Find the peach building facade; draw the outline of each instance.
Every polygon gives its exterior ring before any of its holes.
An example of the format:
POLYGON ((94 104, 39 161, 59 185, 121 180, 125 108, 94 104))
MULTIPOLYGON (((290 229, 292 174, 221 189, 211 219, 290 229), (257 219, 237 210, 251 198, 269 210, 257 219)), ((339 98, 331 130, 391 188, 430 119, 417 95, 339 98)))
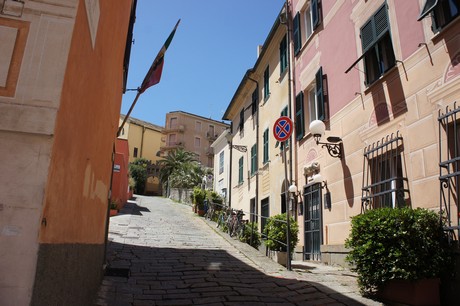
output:
POLYGON ((211 145, 218 137, 221 134, 230 126, 226 123, 210 119, 197 115, 181 111, 174 111, 166 114, 164 131, 165 142, 161 149, 161 156, 166 156, 170 151, 178 148, 182 148, 187 151, 196 153, 199 160, 203 166, 212 168, 214 164, 214 154, 211 145))
POLYGON ((0 168, 0 248, 2 253, 0 264, 0 305, 90 305, 100 283, 103 269, 112 155, 121 103, 124 73, 123 64, 131 15, 134 11, 135 1, 129 0, 117 1, 117 5, 107 0, 23 1, 1 1, 0 24, 0 150, 2 157, 0 168))
POLYGON ((420 207, 448 212, 452 228, 458 235, 458 166, 452 161, 459 157, 458 106, 460 95, 460 34, 459 6, 441 7, 449 1, 439 1, 432 8, 433 1, 397 1, 393 0, 365 1, 321 1, 289 0, 293 31, 295 111, 301 132, 297 131, 296 154, 296 175, 302 195, 298 199, 304 208, 300 240, 303 246, 303 259, 341 264, 347 251, 343 246, 350 229, 350 218, 365 210, 385 206, 396 207, 403 206, 420 207), (317 145, 309 127, 310 122, 319 119, 325 123, 326 131, 319 142, 327 142, 326 138, 331 136, 340 137, 343 150, 341 158, 331 156, 325 146, 317 145), (315 174, 321 174, 321 182, 315 181, 315 174), (440 183, 446 183, 447 190, 440 183))

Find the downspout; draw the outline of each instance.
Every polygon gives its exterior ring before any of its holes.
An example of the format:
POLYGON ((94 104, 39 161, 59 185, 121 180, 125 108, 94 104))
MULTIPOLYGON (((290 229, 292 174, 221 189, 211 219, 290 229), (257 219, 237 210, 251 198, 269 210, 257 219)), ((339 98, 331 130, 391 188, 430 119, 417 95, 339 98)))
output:
MULTIPOLYGON (((248 73, 248 79, 256 83, 257 97, 257 104, 256 113, 256 143, 257 151, 260 152, 259 139, 259 100, 258 102, 259 94, 259 85, 258 81, 251 78, 248 73)), ((256 175, 255 198, 256 208, 257 211, 255 212, 256 216, 259 212, 259 201, 258 197, 259 189, 259 171, 257 168, 256 175)), ((259 154, 256 154, 256 164, 258 168, 259 166, 259 154)), ((255 73, 252 69, 247 72, 255 73)))
MULTIPOLYGON (((229 157, 230 161, 229 166, 229 174, 228 191, 228 205, 229 209, 231 206, 232 188, 232 150, 233 152, 232 145, 232 141, 231 139, 228 143, 230 151, 230 155, 229 157)), ((232 133, 232 128, 231 126, 230 133, 231 135, 232 133)))

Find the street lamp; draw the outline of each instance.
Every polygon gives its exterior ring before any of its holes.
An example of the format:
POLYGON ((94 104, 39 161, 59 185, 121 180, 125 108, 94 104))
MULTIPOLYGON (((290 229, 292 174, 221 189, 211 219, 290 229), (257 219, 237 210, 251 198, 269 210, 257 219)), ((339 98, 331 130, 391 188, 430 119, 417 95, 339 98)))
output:
POLYGON ((325 125, 323 121, 319 120, 315 120, 310 123, 309 129, 315 140, 317 145, 321 144, 323 148, 326 147, 330 156, 335 157, 342 159, 343 153, 343 149, 342 138, 335 136, 331 136, 327 138, 327 142, 320 142, 321 137, 325 134, 325 125))
POLYGON ((227 140, 227 142, 230 146, 238 151, 243 153, 247 152, 247 146, 239 145, 233 145, 232 143, 233 135, 231 133, 227 133, 225 136, 227 140))

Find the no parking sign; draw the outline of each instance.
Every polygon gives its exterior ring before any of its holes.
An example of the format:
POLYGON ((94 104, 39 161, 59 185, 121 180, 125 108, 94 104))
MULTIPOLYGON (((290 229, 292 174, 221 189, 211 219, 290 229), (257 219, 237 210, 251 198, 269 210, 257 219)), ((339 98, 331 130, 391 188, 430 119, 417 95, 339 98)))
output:
POLYGON ((283 116, 279 118, 278 118, 275 123, 273 127, 273 132, 275 139, 281 142, 285 141, 291 136, 293 128, 293 123, 292 121, 289 117, 283 116))

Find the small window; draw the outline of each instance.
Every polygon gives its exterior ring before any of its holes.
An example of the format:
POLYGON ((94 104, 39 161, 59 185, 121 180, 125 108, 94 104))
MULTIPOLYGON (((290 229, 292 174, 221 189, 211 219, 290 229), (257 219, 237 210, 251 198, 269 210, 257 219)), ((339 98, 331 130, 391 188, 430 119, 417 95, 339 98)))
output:
POLYGON ((312 0, 307 6, 303 13, 305 36, 306 40, 312 35, 314 31, 319 25, 321 20, 320 17, 320 10, 318 0, 312 0))
MULTIPOLYGON (((289 117, 288 108, 288 106, 286 106, 281 112, 280 116, 282 117, 283 116, 289 117)), ((285 145, 287 146, 285 147, 289 147, 289 139, 287 139, 287 140, 281 143, 280 150, 283 150, 285 145)))
POLYGON ((195 139, 194 144, 196 148, 202 147, 201 146, 201 139, 199 137, 195 137, 195 139))
POLYGON ((172 129, 176 128, 178 125, 178 118, 176 117, 171 117, 169 120, 169 128, 172 129))
POLYGON ((244 128, 244 106, 243 108, 240 112, 240 116, 239 127, 240 132, 243 132, 244 128))
POLYGON ((434 33, 438 32, 452 21, 459 16, 460 12, 460 0, 426 0, 426 1, 418 19, 419 21, 425 17, 430 13, 432 17, 432 29, 434 33))
POLYGON ((366 85, 370 85, 378 79, 391 68, 395 65, 395 58, 391 39, 389 23, 386 4, 384 4, 365 24, 360 30, 363 53, 365 74, 366 80, 365 79, 366 85))
POLYGON ((222 174, 224 171, 224 151, 222 151, 219 155, 219 174, 222 174))
POLYGON ((256 144, 251 147, 251 175, 254 175, 256 173, 257 169, 257 146, 256 144))
POLYGON ((239 165, 239 169, 238 182, 239 184, 243 183, 244 180, 243 169, 244 171, 243 166, 243 161, 244 161, 243 157, 240 157, 238 164, 239 165))
POLYGON ((297 13, 294 18, 293 23, 293 32, 294 50, 294 54, 297 55, 300 51, 302 44, 301 36, 300 19, 300 13, 297 13))
POLYGON ((269 67, 268 65, 264 72, 264 100, 266 100, 268 99, 270 94, 269 83, 269 67))
POLYGON ((264 164, 268 162, 269 160, 269 129, 266 129, 263 134, 263 162, 264 164))
POLYGON ((134 147, 133 157, 137 158, 138 156, 138 148, 136 147, 134 147))
POLYGON ((308 100, 309 122, 310 123, 315 120, 323 120, 323 121, 327 119, 326 112, 326 97, 325 92, 327 92, 326 88, 326 84, 324 81, 324 76, 322 72, 322 67, 317 72, 315 76, 315 82, 309 86, 306 95, 308 100))
POLYGON ((280 56, 280 75, 282 75, 286 70, 288 66, 288 61, 287 42, 287 35, 285 35, 281 41, 280 44, 279 48, 280 56))
POLYGON ((197 132, 201 132, 202 127, 202 123, 200 121, 196 121, 195 126, 195 131, 197 132))

